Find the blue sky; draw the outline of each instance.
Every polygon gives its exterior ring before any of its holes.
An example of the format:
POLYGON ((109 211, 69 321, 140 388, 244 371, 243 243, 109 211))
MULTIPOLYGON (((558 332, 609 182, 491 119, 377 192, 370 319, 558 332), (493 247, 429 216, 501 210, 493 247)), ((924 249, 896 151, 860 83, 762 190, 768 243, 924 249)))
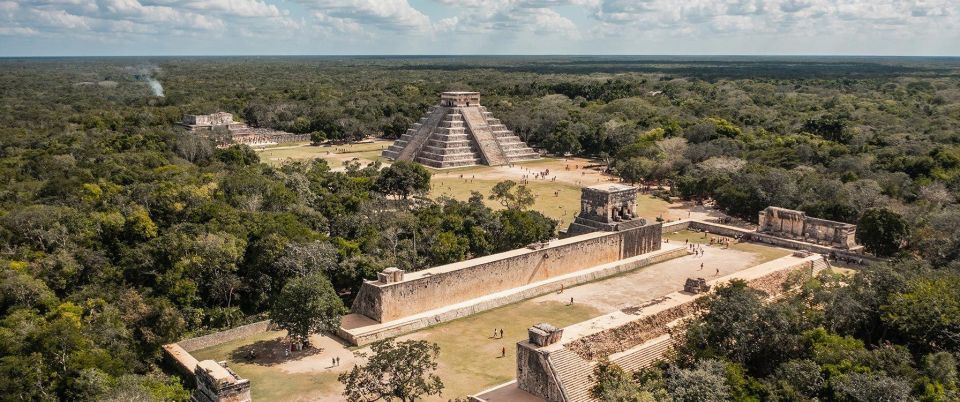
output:
POLYGON ((960 0, 630 0, 115 0, 0 0, 0 56, 327 54, 833 54, 854 55, 960 55, 960 0))

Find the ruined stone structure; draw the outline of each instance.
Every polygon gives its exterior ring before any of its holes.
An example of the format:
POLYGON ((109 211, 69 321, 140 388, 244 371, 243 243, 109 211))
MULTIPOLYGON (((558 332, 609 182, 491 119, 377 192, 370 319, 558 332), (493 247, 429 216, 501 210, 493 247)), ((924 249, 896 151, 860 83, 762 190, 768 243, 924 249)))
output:
POLYGON ((215 138, 218 147, 224 147, 236 144, 244 144, 252 146, 277 144, 287 142, 301 142, 310 140, 309 134, 295 134, 264 128, 253 128, 243 123, 234 121, 232 113, 218 112, 207 115, 184 115, 180 125, 191 131, 197 132, 212 131, 217 128, 225 128, 229 134, 229 138, 215 138))
MULTIPOLYGON (((682 340, 684 320, 698 310, 696 301, 707 294, 674 292, 642 306, 637 313, 628 313, 625 309, 560 329, 542 323, 528 329, 528 339, 517 342, 517 372, 516 387, 530 395, 525 400, 540 399, 551 402, 574 402, 595 401, 589 391, 594 383, 590 377, 596 364, 603 359, 608 360, 628 371, 634 371, 647 367, 663 357, 671 348, 682 340)), ((765 292, 772 298, 784 293, 782 284, 797 271, 810 276, 829 266, 821 255, 812 255, 805 258, 791 256, 756 266, 729 276, 709 281, 713 285, 735 279, 745 280, 749 286, 765 292)), ((473 396, 474 401, 485 401, 481 396, 473 396)))
POLYGON ((687 278, 685 282, 684 289, 685 292, 692 293, 696 294, 709 292, 711 287, 704 278, 687 278))
POLYGON ((250 383, 248 379, 243 379, 227 367, 225 362, 216 362, 211 359, 198 362, 195 369, 196 387, 191 396, 191 402, 247 402, 252 401, 250 383))
POLYGON ((597 231, 615 231, 624 230, 645 225, 645 220, 637 217, 636 208, 637 188, 621 184, 599 184, 582 189, 581 198, 581 210, 563 236, 572 236, 597 231))
POLYGON ((234 122, 232 113, 222 112, 205 115, 184 115, 182 120, 181 125, 191 131, 206 130, 211 130, 217 127, 238 128, 245 127, 244 123, 234 122))
POLYGON ((545 246, 536 249, 524 248, 409 273, 391 267, 381 273, 376 281, 364 281, 352 305, 352 312, 363 315, 381 323, 395 320, 498 292, 531 284, 599 265, 625 259, 661 249, 661 225, 658 223, 613 233, 595 233, 551 242, 545 246))
POLYGON ((782 237, 796 239, 846 249, 852 249, 857 247, 855 240, 856 225, 840 222, 808 217, 805 212, 770 206, 759 213, 759 225, 758 232, 767 233, 782 237))
POLYGON ((435 168, 446 168, 484 164, 494 166, 539 158, 538 154, 530 148, 480 104, 480 94, 476 92, 444 92, 438 105, 432 106, 424 117, 397 140, 393 145, 383 152, 383 156, 396 160, 414 161, 435 168))

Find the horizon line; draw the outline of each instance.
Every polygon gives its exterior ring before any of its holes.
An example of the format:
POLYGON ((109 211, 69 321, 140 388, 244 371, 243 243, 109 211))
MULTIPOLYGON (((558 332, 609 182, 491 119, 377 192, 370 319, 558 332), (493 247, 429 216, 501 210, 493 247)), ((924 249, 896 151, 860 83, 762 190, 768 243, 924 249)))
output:
POLYGON ((376 54, 372 53, 338 54, 319 54, 301 53, 269 54, 242 53, 238 54, 138 54, 116 55, 101 54, 83 55, 68 54, 60 55, 0 55, 0 59, 61 58, 101 58, 164 57, 522 57, 840 57, 863 58, 960 58, 960 55, 939 55, 935 54, 925 55, 869 54, 787 53, 731 53, 727 54, 717 53, 658 54, 596 53, 555 53, 532 54, 510 53, 492 53, 432 54, 406 54, 392 53, 376 54))

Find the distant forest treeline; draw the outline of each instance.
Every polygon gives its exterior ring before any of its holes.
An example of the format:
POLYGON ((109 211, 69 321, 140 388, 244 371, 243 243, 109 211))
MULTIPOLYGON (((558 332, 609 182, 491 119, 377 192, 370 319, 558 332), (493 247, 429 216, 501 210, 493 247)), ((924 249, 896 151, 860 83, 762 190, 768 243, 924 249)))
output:
POLYGON ((448 90, 479 90, 485 105, 530 144, 553 153, 601 157, 624 181, 670 183, 673 194, 692 199, 712 198, 730 214, 753 220, 768 205, 802 209, 814 216, 859 223, 861 240, 873 253, 899 258, 897 263, 866 269, 854 277, 821 277, 795 298, 765 306, 759 296, 736 285, 717 294, 711 313, 690 328, 689 345, 668 366, 635 375, 609 370, 597 394, 608 400, 650 396, 687 400, 692 384, 715 384, 716 398, 744 400, 871 400, 885 394, 925 400, 955 399, 960 313, 960 204, 960 62, 954 59, 890 58, 777 58, 477 57, 299 57, 7 59, 0 61, 0 393, 10 400, 184 398, 183 386, 158 369, 161 343, 257 318, 290 279, 321 272, 347 302, 360 280, 389 265, 411 270, 519 247, 554 235, 557 223, 521 206, 493 212, 481 200, 396 203, 425 192, 424 171, 415 166, 352 166, 335 173, 323 161, 268 167, 246 146, 215 150, 209 142, 174 126, 184 113, 228 112, 253 125, 347 141, 369 135, 397 138, 448 90), (147 77, 162 83, 165 97, 153 96, 147 77))

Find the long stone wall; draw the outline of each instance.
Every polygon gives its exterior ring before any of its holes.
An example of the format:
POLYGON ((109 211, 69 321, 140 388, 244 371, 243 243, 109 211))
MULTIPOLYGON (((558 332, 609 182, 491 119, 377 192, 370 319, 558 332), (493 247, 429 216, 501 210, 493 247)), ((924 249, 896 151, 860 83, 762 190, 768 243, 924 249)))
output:
POLYGON ((265 320, 250 324, 198 337, 188 339, 177 342, 183 349, 189 352, 217 345, 238 339, 244 338, 251 335, 265 332, 270 329, 270 320, 265 320))
POLYGON ((362 314, 382 323, 505 290, 523 286, 590 267, 632 257, 659 249, 661 242, 661 224, 654 224, 620 232, 594 233, 554 241, 540 249, 524 248, 407 274, 403 281, 391 283, 368 281, 363 284, 352 307, 353 312, 362 314))
POLYGON ((581 284, 613 276, 683 256, 689 254, 685 248, 677 248, 670 250, 662 250, 645 257, 637 257, 603 265, 593 269, 586 269, 570 275, 520 288, 513 292, 505 292, 501 295, 494 295, 477 303, 470 303, 454 309, 445 309, 435 314, 421 314, 415 319, 395 321, 392 325, 380 327, 375 331, 357 333, 343 328, 339 329, 338 336, 353 345, 363 345, 411 332, 437 324, 465 317, 509 304, 515 303, 547 293, 557 292, 561 289, 574 287, 581 284))
POLYGON ((766 233, 758 232, 748 229, 699 220, 682 220, 664 224, 663 229, 665 233, 675 232, 685 230, 698 230, 729 237, 742 236, 745 240, 767 244, 791 249, 808 251, 821 254, 831 255, 837 258, 852 261, 861 261, 865 263, 877 263, 886 262, 886 260, 865 253, 781 237, 766 233))

